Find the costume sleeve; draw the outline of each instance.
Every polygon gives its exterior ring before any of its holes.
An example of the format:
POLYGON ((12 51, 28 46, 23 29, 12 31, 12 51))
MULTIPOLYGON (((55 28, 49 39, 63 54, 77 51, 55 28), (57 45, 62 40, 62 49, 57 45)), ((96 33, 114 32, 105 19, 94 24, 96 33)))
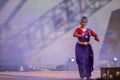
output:
POLYGON ((97 34, 93 31, 90 29, 90 33, 93 37, 97 37, 97 34))
POLYGON ((78 27, 74 32, 74 34, 78 34, 82 35, 83 31, 81 31, 78 27))
POLYGON ((90 34, 93 36, 96 41, 99 41, 99 39, 97 35, 94 31, 90 30, 90 34))
POLYGON ((79 32, 79 28, 77 28, 74 32, 74 33, 78 33, 79 32))

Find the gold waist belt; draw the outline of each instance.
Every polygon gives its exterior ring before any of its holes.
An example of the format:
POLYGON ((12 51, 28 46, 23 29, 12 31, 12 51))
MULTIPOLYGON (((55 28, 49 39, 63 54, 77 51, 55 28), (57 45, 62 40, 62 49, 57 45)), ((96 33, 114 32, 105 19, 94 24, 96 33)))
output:
POLYGON ((88 45, 90 43, 88 42, 84 42, 78 41, 79 44, 84 45, 88 45))

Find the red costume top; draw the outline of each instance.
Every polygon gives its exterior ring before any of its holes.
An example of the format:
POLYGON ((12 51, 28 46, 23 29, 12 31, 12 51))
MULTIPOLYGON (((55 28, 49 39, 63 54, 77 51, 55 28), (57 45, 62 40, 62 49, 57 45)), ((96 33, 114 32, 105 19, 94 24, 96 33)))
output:
MULTIPOLYGON (((97 41, 99 41, 99 40, 96 33, 90 29, 89 30, 90 35, 91 35, 96 38, 94 39, 97 41)), ((81 29, 81 28, 77 28, 74 33, 76 33, 82 35, 84 34, 82 33, 86 32, 81 29)), ((87 29, 86 28, 86 30, 87 30, 87 29)))

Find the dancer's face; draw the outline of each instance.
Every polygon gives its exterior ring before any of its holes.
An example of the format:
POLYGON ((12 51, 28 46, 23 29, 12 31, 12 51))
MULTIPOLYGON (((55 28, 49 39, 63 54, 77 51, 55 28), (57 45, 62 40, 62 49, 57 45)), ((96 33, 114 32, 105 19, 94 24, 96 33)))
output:
POLYGON ((80 23, 81 25, 81 27, 86 27, 88 23, 89 22, 85 19, 82 19, 80 23))

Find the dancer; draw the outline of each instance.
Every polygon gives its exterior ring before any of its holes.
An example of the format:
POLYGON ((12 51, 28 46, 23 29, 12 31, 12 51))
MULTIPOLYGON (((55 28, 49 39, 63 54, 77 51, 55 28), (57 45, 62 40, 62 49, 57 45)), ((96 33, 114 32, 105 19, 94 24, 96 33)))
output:
POLYGON ((99 41, 99 39, 96 33, 90 29, 88 27, 87 29, 88 21, 87 17, 84 16, 84 18, 83 16, 80 22, 80 24, 81 26, 74 31, 73 36, 79 40, 77 41, 75 49, 76 61, 78 65, 79 72, 81 79, 87 79, 89 80, 91 75, 91 73, 93 70, 93 62, 94 56, 92 48, 89 42, 90 40, 90 36, 93 36, 96 41, 99 41))

